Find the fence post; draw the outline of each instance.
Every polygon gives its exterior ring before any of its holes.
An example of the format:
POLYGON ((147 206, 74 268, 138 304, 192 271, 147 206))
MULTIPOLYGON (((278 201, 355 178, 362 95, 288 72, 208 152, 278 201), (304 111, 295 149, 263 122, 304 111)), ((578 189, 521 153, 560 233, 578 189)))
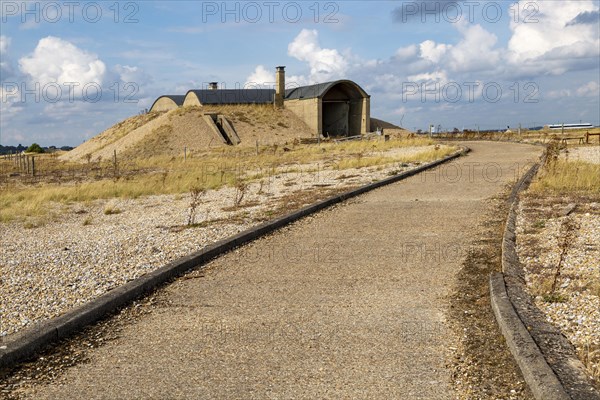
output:
POLYGON ((32 176, 34 176, 34 178, 36 174, 35 171, 35 158, 36 157, 32 156, 32 161, 31 159, 32 165, 32 176))
POLYGON ((116 148, 113 152, 113 157, 114 171, 114 175, 116 178, 117 174, 117 155, 116 148))

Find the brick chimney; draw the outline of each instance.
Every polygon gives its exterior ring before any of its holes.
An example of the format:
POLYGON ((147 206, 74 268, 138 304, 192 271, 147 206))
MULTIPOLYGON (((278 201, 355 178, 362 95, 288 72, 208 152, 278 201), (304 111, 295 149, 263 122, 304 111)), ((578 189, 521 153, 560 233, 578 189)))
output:
POLYGON ((276 78, 275 107, 283 108, 284 104, 285 88, 285 66, 277 66, 276 69, 276 78))

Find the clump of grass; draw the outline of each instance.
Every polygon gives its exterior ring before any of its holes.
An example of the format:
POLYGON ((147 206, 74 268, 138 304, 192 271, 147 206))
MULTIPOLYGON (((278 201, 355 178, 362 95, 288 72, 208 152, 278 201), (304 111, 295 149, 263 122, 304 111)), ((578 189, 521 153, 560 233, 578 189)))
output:
POLYGON ((547 293, 543 295, 542 296, 543 300, 548 303, 563 303, 567 300, 565 296, 559 293, 555 292, 550 292, 552 293, 547 293))
POLYGON ((544 302, 551 303, 564 303, 567 299, 563 294, 559 292, 554 289, 554 277, 540 276, 536 281, 535 285, 531 287, 532 292, 535 296, 539 296, 544 302))
POLYGON ((119 208, 118 208, 114 202, 110 202, 105 205, 103 212, 106 215, 114 215, 119 214, 123 211, 119 208))
POLYGON ((88 226, 91 225, 93 221, 92 217, 88 217, 83 221, 82 225, 84 226, 88 226))
POLYGON ((32 229, 39 228, 44 226, 46 222, 42 219, 29 219, 23 224, 24 228, 28 229, 32 229))
POLYGON ((593 343, 589 338, 588 341, 584 343, 582 348, 579 350, 579 354, 580 358, 584 364, 588 369, 592 377, 595 381, 600 382, 600 346, 593 343))

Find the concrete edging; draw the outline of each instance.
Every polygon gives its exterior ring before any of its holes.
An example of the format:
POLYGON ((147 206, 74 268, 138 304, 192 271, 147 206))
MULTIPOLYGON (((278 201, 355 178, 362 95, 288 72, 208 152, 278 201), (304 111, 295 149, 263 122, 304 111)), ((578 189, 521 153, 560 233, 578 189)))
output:
POLYGON ((9 368, 33 356, 38 351, 51 343, 69 336, 147 293, 185 272, 199 267, 212 259, 246 243, 250 242, 302 218, 331 206, 373 190, 402 180, 457 158, 469 152, 469 148, 463 147, 463 149, 443 158, 388 178, 358 188, 307 206, 289 214, 258 225, 240 233, 207 246, 197 252, 183 257, 138 278, 113 289, 83 305, 71 310, 60 316, 37 324, 30 328, 0 340, 0 368, 9 368))
POLYGON ((532 303, 531 297, 525 290, 525 280, 516 249, 516 223, 517 217, 516 208, 519 202, 519 193, 529 185, 540 167, 540 163, 535 163, 513 188, 508 200, 510 206, 502 241, 502 273, 493 273, 490 277, 490 293, 492 308, 499 326, 510 350, 535 398, 539 400, 585 400, 600 399, 597 393, 585 375, 583 365, 576 356, 573 347, 557 328, 549 324, 543 315, 532 303))
POLYGON ((536 399, 541 400, 567 400, 571 399, 550 367, 531 336, 515 311, 507 293, 503 274, 499 272, 490 275, 490 286, 491 304, 498 324, 509 348, 519 367, 528 386, 536 399))
MULTIPOLYGON (((503 273, 492 273, 490 277, 490 297, 492 308, 498 324, 509 348, 522 373, 524 378, 535 398, 539 400, 569 400, 570 396, 566 392, 523 323, 519 317, 508 295, 503 273)), ((510 208, 502 240, 502 269, 506 272, 506 266, 512 262, 517 256, 515 244, 514 222, 516 218, 515 207, 518 200, 518 194, 531 180, 539 168, 539 164, 534 164, 520 180, 514 186, 509 197, 510 208)))

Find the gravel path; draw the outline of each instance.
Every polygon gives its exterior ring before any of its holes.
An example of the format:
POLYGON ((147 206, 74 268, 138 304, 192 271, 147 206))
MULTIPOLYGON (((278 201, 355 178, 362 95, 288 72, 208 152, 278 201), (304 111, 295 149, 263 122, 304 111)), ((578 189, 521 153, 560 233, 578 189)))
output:
POLYGON ((474 153, 453 163, 368 194, 311 217, 211 262, 205 269, 187 275, 159 292, 156 304, 136 322, 124 328, 121 337, 90 352, 90 362, 74 366, 53 383, 36 385, 26 392, 33 398, 221 398, 226 399, 279 398, 363 398, 452 399, 449 352, 458 343, 446 320, 447 297, 471 242, 477 239, 471 229, 482 217, 487 199, 503 190, 505 184, 513 182, 515 168, 539 156, 539 148, 508 143, 471 143, 474 153), (496 170, 491 176, 490 161, 496 170))

